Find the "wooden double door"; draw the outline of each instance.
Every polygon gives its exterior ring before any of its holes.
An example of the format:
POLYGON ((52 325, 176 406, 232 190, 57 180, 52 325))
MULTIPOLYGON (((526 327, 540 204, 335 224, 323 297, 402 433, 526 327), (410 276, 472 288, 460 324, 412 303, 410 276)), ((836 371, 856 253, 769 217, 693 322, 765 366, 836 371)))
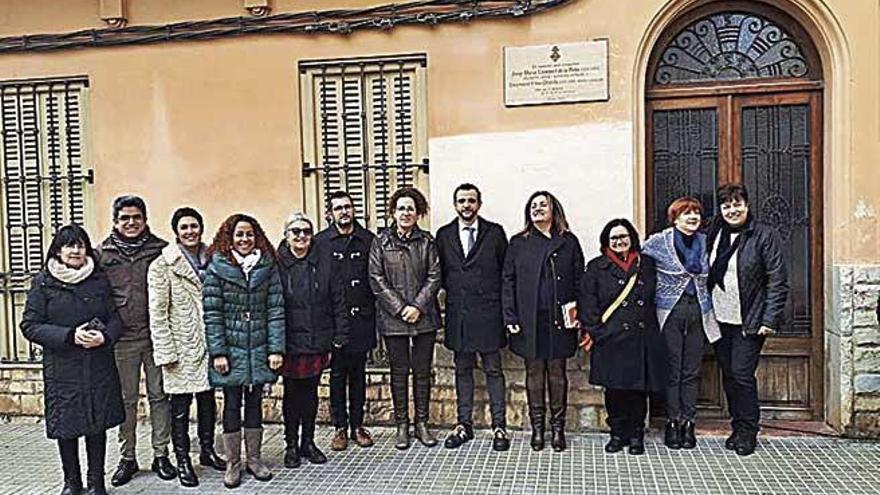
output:
MULTIPOLYGON (((811 90, 758 93, 743 91, 738 93, 651 99, 647 101, 647 156, 646 196, 648 233, 667 227, 666 208, 677 197, 688 195, 699 198, 708 217, 717 214, 715 191, 719 185, 729 182, 743 182, 749 190, 751 211, 757 221, 772 226, 782 239, 790 290, 785 312, 785 324, 764 345, 757 374, 763 418, 795 420, 821 420, 823 408, 822 259, 821 91, 811 90)), ((704 359, 700 392, 700 418, 724 417, 727 413, 720 372, 710 347, 704 359)))

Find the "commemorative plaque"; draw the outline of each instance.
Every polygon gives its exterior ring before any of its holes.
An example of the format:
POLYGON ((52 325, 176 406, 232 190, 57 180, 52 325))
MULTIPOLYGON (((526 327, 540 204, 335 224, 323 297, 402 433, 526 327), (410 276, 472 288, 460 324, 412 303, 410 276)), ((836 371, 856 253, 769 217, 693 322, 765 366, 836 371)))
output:
POLYGON ((516 106, 597 101, 605 101, 609 100, 608 79, 608 40, 593 41, 504 48, 504 94, 506 106, 516 106))

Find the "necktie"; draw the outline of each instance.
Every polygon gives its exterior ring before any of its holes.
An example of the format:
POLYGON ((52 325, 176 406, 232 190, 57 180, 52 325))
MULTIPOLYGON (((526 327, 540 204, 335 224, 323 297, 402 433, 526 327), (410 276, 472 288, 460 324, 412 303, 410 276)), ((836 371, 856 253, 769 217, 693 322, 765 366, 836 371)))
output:
POLYGON ((465 254, 465 256, 469 255, 474 246, 475 242, 475 231, 474 227, 464 227, 468 234, 467 244, 465 254))

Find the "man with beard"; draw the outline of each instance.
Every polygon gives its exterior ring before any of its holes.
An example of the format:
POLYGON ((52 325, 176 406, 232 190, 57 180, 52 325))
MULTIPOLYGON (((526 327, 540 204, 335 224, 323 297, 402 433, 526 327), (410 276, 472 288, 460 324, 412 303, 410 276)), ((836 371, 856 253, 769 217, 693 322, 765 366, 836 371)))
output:
POLYGON ((366 364, 368 353, 376 344, 375 298, 369 285, 368 272, 369 249, 376 235, 362 227, 355 218, 356 213, 352 197, 347 191, 336 191, 330 195, 328 208, 333 223, 315 237, 316 248, 330 250, 334 263, 334 271, 341 272, 345 287, 345 298, 351 326, 348 344, 332 351, 330 381, 331 415, 336 432, 330 448, 335 451, 346 450, 349 438, 362 448, 374 445, 370 433, 363 427, 364 409, 366 394, 366 364))
POLYGON ((145 372, 152 430, 151 438, 154 457, 151 468, 163 480, 173 480, 178 475, 168 457, 171 421, 171 404, 163 389, 162 371, 154 362, 148 306, 147 270, 149 266, 161 253, 167 242, 153 235, 147 225, 146 205, 139 196, 125 195, 115 199, 112 206, 113 228, 110 234, 96 249, 98 264, 109 278, 117 308, 123 324, 122 334, 114 350, 119 373, 126 418, 119 428, 120 458, 119 464, 111 479, 112 486, 120 486, 129 482, 139 469, 135 454, 137 412, 141 366, 145 372))
POLYGON ((480 355, 488 389, 494 436, 492 449, 503 452, 509 448, 510 442, 506 427, 505 382, 502 370, 500 349, 506 345, 506 335, 503 322, 501 303, 501 275, 507 247, 507 238, 501 226, 477 216, 481 205, 481 192, 474 184, 464 183, 455 188, 453 196, 457 218, 437 231, 437 241, 442 273, 442 286, 446 292, 445 345, 453 351, 456 372, 457 426, 444 442, 446 448, 456 448, 474 438, 472 418, 476 356, 480 355))

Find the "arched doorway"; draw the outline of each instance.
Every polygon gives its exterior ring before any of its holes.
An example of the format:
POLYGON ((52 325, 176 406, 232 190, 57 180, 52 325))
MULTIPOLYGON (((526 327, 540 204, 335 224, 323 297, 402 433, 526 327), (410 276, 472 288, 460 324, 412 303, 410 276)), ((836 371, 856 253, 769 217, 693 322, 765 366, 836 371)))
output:
MULTIPOLYGON (((823 418, 822 247, 822 65, 814 44, 801 26, 785 12, 761 2, 749 1, 710 2, 683 14, 666 28, 652 50, 646 75, 646 223, 649 232, 665 227, 665 208, 676 196, 689 195, 699 198, 710 216, 716 212, 714 193, 718 185, 733 181, 743 182, 750 190, 752 209, 758 221, 774 226, 784 240, 791 291, 786 308, 786 324, 764 347, 758 373, 760 399, 765 418, 812 420, 823 418)), ((701 417, 720 416, 727 409, 714 356, 708 351, 704 364, 700 395, 701 417)))

